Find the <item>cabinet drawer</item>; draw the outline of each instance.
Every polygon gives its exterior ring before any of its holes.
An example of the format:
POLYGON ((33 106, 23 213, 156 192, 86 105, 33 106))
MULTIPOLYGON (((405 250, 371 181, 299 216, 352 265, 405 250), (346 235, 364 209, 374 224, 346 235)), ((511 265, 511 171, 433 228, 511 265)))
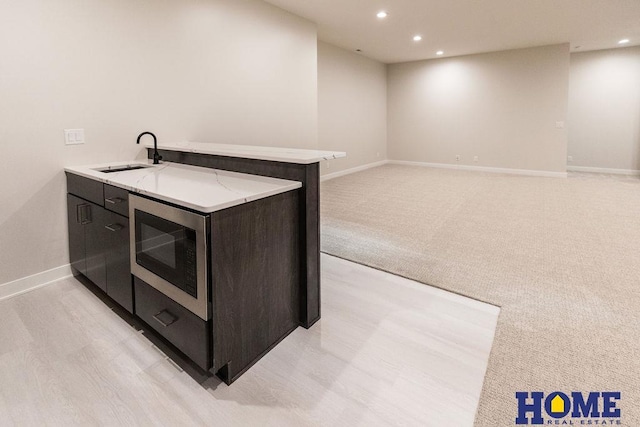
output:
POLYGON ((135 308, 135 314, 187 356, 201 368, 205 370, 209 370, 211 363, 209 333, 209 327, 208 323, 186 309, 138 278, 134 276, 135 308))
POLYGON ((77 196, 101 206, 104 204, 104 197, 103 184, 104 183, 66 172, 67 180, 67 192, 77 196))
POLYGON ((128 191, 123 189, 106 184, 104 184, 104 207, 111 211, 127 217, 129 216, 128 207, 128 198, 129 194, 128 191))

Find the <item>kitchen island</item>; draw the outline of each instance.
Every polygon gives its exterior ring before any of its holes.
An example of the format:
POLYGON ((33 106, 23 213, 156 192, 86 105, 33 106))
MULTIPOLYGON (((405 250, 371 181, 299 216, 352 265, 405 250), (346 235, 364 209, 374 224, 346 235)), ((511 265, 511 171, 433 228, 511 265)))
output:
POLYGON ((300 324, 301 263, 298 213, 301 187, 299 182, 168 162, 155 165, 148 162, 129 162, 66 168, 70 259, 74 274, 85 276, 104 293, 181 352, 199 369, 214 372, 229 385, 300 324))
MULTIPOLYGON (((197 143, 160 144, 158 148, 163 160, 159 165, 149 162, 130 162, 67 168, 69 244, 73 273, 85 276, 112 299, 151 328, 200 368, 215 373, 229 385, 298 326, 309 328, 320 319, 319 162, 347 156, 341 152, 197 143)), ((149 159, 153 159, 154 149, 147 145, 149 159)))

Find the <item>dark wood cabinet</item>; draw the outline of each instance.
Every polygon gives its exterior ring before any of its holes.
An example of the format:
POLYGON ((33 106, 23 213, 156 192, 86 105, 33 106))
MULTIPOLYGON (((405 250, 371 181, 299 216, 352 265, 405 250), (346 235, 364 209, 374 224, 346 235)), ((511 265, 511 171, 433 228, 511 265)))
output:
POLYGON ((127 206, 128 193, 114 187, 72 174, 67 174, 68 191, 73 193, 67 195, 70 263, 75 273, 82 274, 128 311, 133 313, 133 287, 130 269, 129 226, 127 217, 108 210, 96 202, 105 203, 105 194, 113 198, 121 198, 115 202, 115 211, 120 211, 122 206, 127 206))
POLYGON ((103 207, 90 203, 86 210, 88 218, 84 226, 85 232, 85 243, 86 271, 85 276, 101 289, 106 292, 107 288, 106 277, 105 243, 107 238, 106 230, 104 228, 106 216, 106 212, 103 207))
POLYGON ((299 194, 296 190, 215 212, 211 216, 211 247, 213 318, 213 371, 229 385, 299 325, 300 285, 300 263, 299 216, 298 212, 299 194))
POLYGON ((68 202, 69 212, 68 216, 69 238, 69 247, 71 266, 88 278, 102 290, 106 291, 106 262, 104 254, 105 244, 104 221, 106 212, 102 207, 72 195, 68 195, 68 202))
POLYGON ((121 215, 111 212, 105 211, 105 223, 104 228, 106 232, 105 249, 106 271, 106 292, 110 297, 131 313, 133 313, 133 301, 132 280, 130 264, 129 223, 127 218, 121 215))
POLYGON ((69 251, 70 262, 72 269, 86 276, 86 252, 84 218, 86 211, 90 205, 90 203, 78 197, 69 194, 67 195, 68 217, 69 251))

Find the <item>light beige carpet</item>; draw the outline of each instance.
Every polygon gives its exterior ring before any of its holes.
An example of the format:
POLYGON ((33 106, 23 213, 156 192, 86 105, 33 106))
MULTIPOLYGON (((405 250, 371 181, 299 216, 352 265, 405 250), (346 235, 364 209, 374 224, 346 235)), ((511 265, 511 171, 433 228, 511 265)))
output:
POLYGON ((568 179, 516 176, 393 165, 387 165, 324 182, 321 190, 322 248, 325 252, 497 305, 502 308, 476 419, 477 426, 513 426, 517 413, 515 391, 621 391, 622 426, 640 426, 640 180, 635 177, 618 178, 574 173, 568 179))

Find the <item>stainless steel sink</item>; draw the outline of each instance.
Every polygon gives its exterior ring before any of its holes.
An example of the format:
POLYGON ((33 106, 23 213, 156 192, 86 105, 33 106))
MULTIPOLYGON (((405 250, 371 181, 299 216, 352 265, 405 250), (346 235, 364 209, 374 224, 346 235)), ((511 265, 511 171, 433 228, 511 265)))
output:
POLYGON ((106 173, 111 173, 127 171, 149 168, 154 167, 150 165, 136 164, 127 165, 111 166, 110 167, 94 169, 99 172, 106 173))

